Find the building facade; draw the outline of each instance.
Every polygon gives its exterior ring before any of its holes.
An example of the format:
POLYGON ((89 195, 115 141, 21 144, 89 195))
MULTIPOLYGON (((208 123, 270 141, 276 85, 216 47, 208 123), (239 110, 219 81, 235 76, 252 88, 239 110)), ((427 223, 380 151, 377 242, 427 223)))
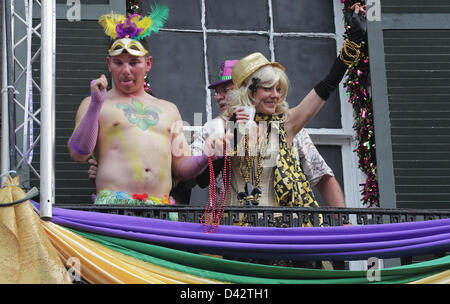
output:
MULTIPOLYGON (((449 6, 442 0, 429 1, 426 6, 420 1, 384 1, 369 1, 375 15, 369 23, 368 32, 374 111, 380 198, 380 206, 388 208, 447 208, 450 200, 450 176, 449 99, 449 6)), ((344 26, 341 1, 241 0, 162 0, 158 3, 168 5, 170 12, 169 20, 163 29, 151 37, 150 52, 154 59, 152 69, 149 74, 150 86, 156 96, 176 103, 185 123, 185 133, 188 139, 202 124, 218 115, 212 92, 206 88, 217 76, 219 65, 226 59, 238 59, 257 50, 273 61, 277 61, 286 67, 291 83, 288 103, 294 107, 328 71, 343 42, 344 26)), ((89 94, 89 81, 108 71, 105 58, 109 41, 96 21, 100 15, 113 11, 126 14, 126 2, 121 0, 89 0, 74 1, 56 0, 56 155, 55 165, 56 189, 56 203, 89 204, 96 187, 87 178, 87 164, 78 164, 70 159, 66 145, 74 126, 75 113, 82 99, 89 94)), ((366 178, 358 168, 358 159, 355 153, 353 110, 341 84, 317 116, 307 126, 307 130, 321 153, 334 172, 344 191, 347 207, 362 207, 360 189, 366 178)), ((203 205, 207 198, 207 189, 194 188, 191 201, 193 205, 203 205)), ((33 153, 33 164, 39 172, 39 145, 33 153)), ((33 72, 38 80, 40 62, 36 60, 33 64, 33 72)), ((33 90, 35 108, 39 108, 39 91, 33 90)), ((28 183, 38 185, 37 178, 30 171, 28 183)), ((40 42, 36 36, 32 44, 34 53, 39 48, 40 42)), ((144 14, 149 11, 150 2, 144 1, 142 8, 144 14)), ((33 16, 39 19, 39 7, 33 9, 33 16)), ((35 125, 36 134, 40 127, 35 125)))

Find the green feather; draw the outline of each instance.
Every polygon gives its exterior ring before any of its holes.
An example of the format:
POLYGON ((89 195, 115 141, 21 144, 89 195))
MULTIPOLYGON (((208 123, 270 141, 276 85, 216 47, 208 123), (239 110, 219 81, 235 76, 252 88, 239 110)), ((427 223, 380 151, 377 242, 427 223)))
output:
POLYGON ((154 3, 151 7, 152 10, 150 14, 150 18, 152 19, 153 24, 149 27, 147 31, 142 33, 138 36, 135 39, 139 40, 151 35, 152 32, 158 32, 160 28, 162 28, 167 21, 168 19, 169 13, 169 9, 167 5, 160 5, 156 3, 154 3))
POLYGON ((165 22, 167 22, 169 13, 169 9, 168 9, 167 5, 158 5, 156 2, 152 7, 152 11, 150 15, 151 19, 152 19, 153 23, 151 27, 152 31, 157 32, 158 32, 158 30, 164 26, 165 22))

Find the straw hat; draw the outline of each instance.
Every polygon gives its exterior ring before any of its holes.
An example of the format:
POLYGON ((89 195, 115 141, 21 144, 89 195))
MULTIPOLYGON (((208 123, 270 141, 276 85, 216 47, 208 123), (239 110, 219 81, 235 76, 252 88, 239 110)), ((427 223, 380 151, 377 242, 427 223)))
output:
POLYGON ((255 52, 243 58, 233 67, 232 74, 232 79, 234 84, 238 87, 240 87, 245 79, 262 67, 269 65, 280 68, 281 70, 285 71, 285 69, 282 65, 277 62, 271 62, 267 59, 259 52, 255 52))

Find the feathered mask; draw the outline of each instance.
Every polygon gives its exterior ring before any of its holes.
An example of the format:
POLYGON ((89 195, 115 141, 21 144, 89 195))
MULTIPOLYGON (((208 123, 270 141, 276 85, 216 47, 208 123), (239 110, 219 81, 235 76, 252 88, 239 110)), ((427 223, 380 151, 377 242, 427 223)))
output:
POLYGON ((150 36, 152 32, 157 32, 161 29, 168 18, 169 10, 167 6, 155 4, 150 15, 143 17, 137 14, 129 15, 127 19, 124 15, 112 13, 101 16, 99 22, 104 29, 106 35, 116 40, 111 47, 108 52, 110 56, 116 56, 120 54, 125 50, 132 55, 139 56, 143 56, 148 52, 138 40, 141 40, 146 37, 150 36))

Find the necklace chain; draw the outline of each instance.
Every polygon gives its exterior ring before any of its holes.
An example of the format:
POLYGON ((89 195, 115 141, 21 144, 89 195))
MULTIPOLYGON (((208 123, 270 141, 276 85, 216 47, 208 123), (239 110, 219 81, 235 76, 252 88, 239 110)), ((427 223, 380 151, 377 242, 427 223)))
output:
MULTIPOLYGON (((241 176, 245 181, 245 183, 250 182, 250 175, 253 169, 255 157, 250 155, 249 137, 246 133, 243 138, 244 142, 244 147, 245 155, 239 157, 239 172, 241 176)), ((262 138, 260 145, 256 145, 260 147, 259 151, 256 151, 257 155, 257 164, 256 168, 255 177, 253 181, 254 183, 254 187, 258 187, 261 179, 261 175, 263 170, 263 164, 268 145, 267 134, 266 134, 262 138)), ((261 137, 258 136, 258 142, 261 137)))
POLYGON ((208 157, 209 172, 210 176, 209 189, 209 197, 206 206, 205 211, 201 217, 200 221, 204 226, 205 232, 213 233, 217 231, 219 225, 222 218, 226 203, 228 200, 230 194, 231 178, 231 160, 230 156, 226 156, 226 143, 224 140, 224 149, 225 153, 224 158, 224 167, 222 173, 222 185, 220 188, 219 198, 217 200, 216 182, 215 178, 213 165, 211 157, 208 157))

